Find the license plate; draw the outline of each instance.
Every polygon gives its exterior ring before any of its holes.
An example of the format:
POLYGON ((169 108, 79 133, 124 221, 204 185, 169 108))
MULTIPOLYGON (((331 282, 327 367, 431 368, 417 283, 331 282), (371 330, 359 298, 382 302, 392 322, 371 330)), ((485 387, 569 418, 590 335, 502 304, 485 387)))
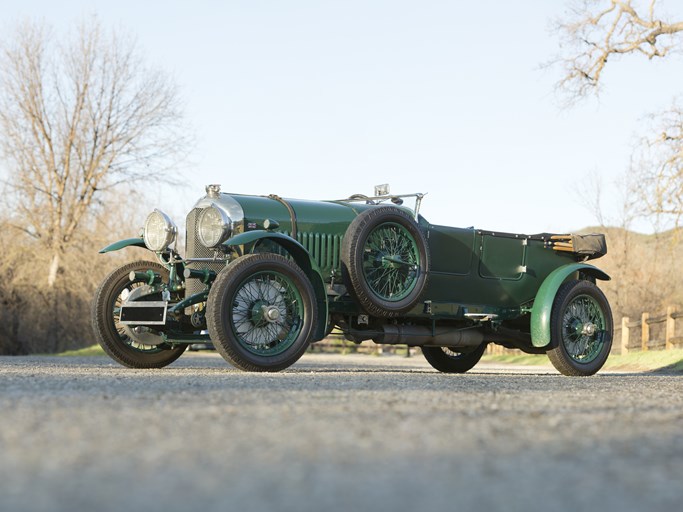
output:
POLYGON ((163 325, 166 323, 167 301, 151 301, 145 302, 141 301, 137 302, 126 303, 122 305, 120 313, 120 323, 124 325, 163 325))

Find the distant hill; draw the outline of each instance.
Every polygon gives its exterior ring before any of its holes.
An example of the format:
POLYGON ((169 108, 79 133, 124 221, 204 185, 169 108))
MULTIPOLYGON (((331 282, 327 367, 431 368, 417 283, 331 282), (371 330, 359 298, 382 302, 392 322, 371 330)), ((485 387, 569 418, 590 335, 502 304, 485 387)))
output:
POLYGON ((676 305, 683 310, 683 232, 674 230, 652 234, 643 234, 616 227, 593 227, 582 228, 576 233, 604 233, 607 239, 608 251, 607 256, 591 262, 605 271, 613 278, 610 282, 599 284, 610 300, 615 318, 615 324, 623 315, 636 318, 644 311, 658 314, 663 313, 667 306, 676 305))

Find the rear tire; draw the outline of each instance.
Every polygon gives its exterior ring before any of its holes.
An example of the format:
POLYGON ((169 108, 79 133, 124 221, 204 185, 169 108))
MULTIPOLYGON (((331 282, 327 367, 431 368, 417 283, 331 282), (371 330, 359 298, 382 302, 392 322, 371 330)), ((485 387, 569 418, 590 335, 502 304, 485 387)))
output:
POLYGON ((487 344, 483 343, 469 352, 460 352, 447 347, 435 347, 425 346, 421 347, 423 353, 425 358, 433 368, 444 373, 465 373, 474 367, 479 361, 485 352, 487 344))
POLYGON ((568 376, 591 376, 602 368, 611 350, 613 335, 613 321, 610 306, 604 294, 596 285, 588 281, 575 280, 564 283, 560 288, 554 300, 551 316, 551 347, 547 354, 554 367, 561 373, 568 376))

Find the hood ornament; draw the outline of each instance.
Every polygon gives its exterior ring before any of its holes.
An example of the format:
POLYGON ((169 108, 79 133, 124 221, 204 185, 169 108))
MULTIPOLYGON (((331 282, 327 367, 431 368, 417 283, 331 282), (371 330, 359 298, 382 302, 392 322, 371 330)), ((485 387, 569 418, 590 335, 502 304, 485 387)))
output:
POLYGON ((205 187, 205 189, 208 197, 212 198, 216 198, 219 196, 221 187, 220 184, 210 184, 205 187))

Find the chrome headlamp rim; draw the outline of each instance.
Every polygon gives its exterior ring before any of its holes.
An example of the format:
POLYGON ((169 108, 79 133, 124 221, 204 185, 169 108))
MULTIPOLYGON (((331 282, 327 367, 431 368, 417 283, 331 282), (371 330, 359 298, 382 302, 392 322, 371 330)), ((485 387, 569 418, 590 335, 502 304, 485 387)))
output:
POLYGON ((199 215, 197 219, 197 235, 200 243, 208 248, 214 248, 218 246, 228 239, 232 232, 233 227, 233 223, 230 217, 226 211, 215 204, 212 204, 203 210, 199 215), (212 233, 208 232, 207 228, 213 228, 212 233), (211 222, 213 225, 206 225, 211 222))
POLYGON ((177 227, 170 217, 162 211, 158 209, 154 209, 146 218, 143 230, 143 237, 146 247, 150 250, 156 252, 165 252, 171 244, 175 241, 178 231, 177 227), (156 221, 156 225, 151 224, 156 221))

